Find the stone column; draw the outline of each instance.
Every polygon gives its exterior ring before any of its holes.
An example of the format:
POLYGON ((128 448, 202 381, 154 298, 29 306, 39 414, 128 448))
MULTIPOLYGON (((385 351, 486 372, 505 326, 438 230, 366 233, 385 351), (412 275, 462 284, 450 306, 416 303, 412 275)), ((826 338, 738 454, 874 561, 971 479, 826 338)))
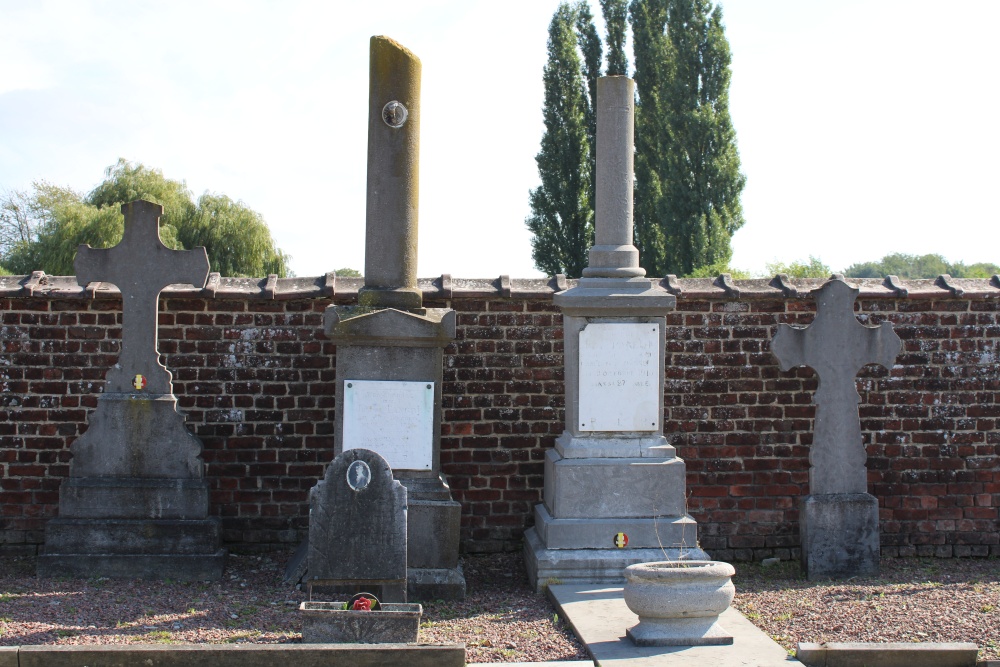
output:
POLYGON ((457 599, 465 596, 465 582, 459 563, 461 505, 452 499, 449 486, 440 469, 440 423, 443 350, 455 337, 455 312, 451 309, 424 309, 416 278, 417 238, 420 61, 410 52, 389 38, 376 36, 371 41, 368 183, 365 278, 357 307, 330 306, 325 312, 324 331, 337 345, 337 390, 335 455, 356 447, 375 451, 387 460, 395 477, 406 487, 408 502, 407 534, 408 596, 418 599, 457 599))
POLYGON ((598 80, 598 124, 596 245, 590 250, 589 263, 576 287, 555 295, 554 301, 563 310, 566 396, 566 429, 545 458, 544 503, 535 508, 535 526, 525 533, 525 557, 530 580, 540 590, 550 579, 568 583, 624 583, 624 568, 633 563, 683 558, 708 558, 698 547, 696 524, 685 511, 685 465, 662 434, 665 322, 666 314, 675 307, 676 298, 644 276, 632 238, 634 81, 618 76, 598 80))

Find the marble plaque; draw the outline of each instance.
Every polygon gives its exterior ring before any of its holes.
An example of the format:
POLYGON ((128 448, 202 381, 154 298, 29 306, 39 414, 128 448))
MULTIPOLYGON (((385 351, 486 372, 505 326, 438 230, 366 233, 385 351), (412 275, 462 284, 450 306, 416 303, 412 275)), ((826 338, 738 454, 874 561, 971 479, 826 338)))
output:
POLYGON ((658 323, 590 323, 579 333, 579 431, 640 432, 660 431, 662 410, 659 399, 660 349, 660 332, 658 323))
POLYGON ((358 448, 368 449, 381 455, 393 470, 431 470, 433 461, 434 382, 346 380, 344 386, 343 451, 358 448))

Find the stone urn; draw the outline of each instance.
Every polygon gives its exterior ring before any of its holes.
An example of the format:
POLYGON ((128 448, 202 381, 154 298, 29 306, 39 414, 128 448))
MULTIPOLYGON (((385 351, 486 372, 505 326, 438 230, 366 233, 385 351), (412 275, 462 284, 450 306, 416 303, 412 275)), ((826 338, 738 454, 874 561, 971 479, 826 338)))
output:
POLYGON ((727 609, 734 598, 735 590, 730 578, 736 572, 731 564, 716 561, 678 560, 634 564, 625 569, 624 601, 630 609, 639 616, 639 623, 627 630, 627 635, 637 646, 692 646, 733 644, 733 637, 718 624, 718 616, 727 609))

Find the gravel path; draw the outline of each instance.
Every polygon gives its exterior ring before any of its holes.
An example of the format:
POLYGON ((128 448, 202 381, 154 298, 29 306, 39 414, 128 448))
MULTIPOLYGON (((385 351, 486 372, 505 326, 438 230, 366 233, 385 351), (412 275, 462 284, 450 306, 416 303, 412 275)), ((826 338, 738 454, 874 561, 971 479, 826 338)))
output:
MULTIPOLYGON (((35 579, 33 558, 0 558, 0 645, 45 644, 209 643, 276 643, 301 641, 297 609, 305 594, 280 583, 287 553, 257 555, 230 555, 223 581, 215 583, 160 583, 98 579, 35 579)), ((833 583, 810 583, 800 576, 797 563, 783 563, 767 569, 755 564, 737 564, 735 607, 789 650, 801 641, 947 642, 968 641, 980 645, 980 660, 1000 659, 1000 559, 886 559, 880 577, 833 583)), ((466 642, 469 662, 507 662, 587 659, 587 653, 543 596, 535 594, 528 585, 519 553, 466 557, 464 566, 470 593, 462 602, 425 601, 420 642, 466 642)))

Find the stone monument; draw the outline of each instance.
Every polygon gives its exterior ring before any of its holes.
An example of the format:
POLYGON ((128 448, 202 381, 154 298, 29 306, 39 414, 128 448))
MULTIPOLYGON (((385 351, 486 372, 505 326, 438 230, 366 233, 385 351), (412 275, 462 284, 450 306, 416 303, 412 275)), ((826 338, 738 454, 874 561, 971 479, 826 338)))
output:
POLYGON ((459 565, 460 505, 452 499, 449 486, 440 469, 440 416, 443 350, 455 336, 454 310, 422 308, 422 293, 417 286, 418 185, 421 64, 416 56, 389 38, 378 36, 371 38, 368 149, 365 281, 356 307, 330 306, 323 321, 326 335, 337 344, 336 369, 338 399, 335 420, 335 455, 356 448, 371 449, 384 457, 408 492, 408 588, 410 597, 420 599, 457 599, 465 596, 465 581, 459 565))
POLYGON ((46 524, 44 553, 38 558, 38 576, 112 576, 193 580, 220 579, 226 553, 220 547, 219 519, 208 518, 208 484, 203 475, 202 443, 187 430, 172 392, 171 373, 160 363, 156 345, 159 291, 172 284, 188 284, 203 288, 210 270, 205 248, 182 251, 171 250, 160 242, 158 227, 163 208, 141 199, 121 207, 125 219, 123 240, 112 249, 95 249, 80 245, 74 265, 78 281, 83 285, 106 281, 119 287, 123 302, 121 350, 117 363, 107 373, 106 386, 89 421, 88 430, 71 445, 70 477, 60 487, 59 516, 46 524))
POLYGON ((685 510, 685 465, 663 435, 663 386, 666 313, 674 308, 676 299, 645 276, 632 241, 634 82, 623 76, 599 78, 597 107, 596 244, 590 249, 589 264, 577 286, 554 296, 564 315, 566 429, 545 457, 544 503, 535 507, 535 526, 525 532, 525 558, 530 580, 540 590, 550 579, 568 583, 622 583, 624 569, 633 563, 684 558, 708 560, 708 556, 698 548, 696 524, 685 510))
POLYGON ((861 325, 853 312, 858 290, 849 286, 841 276, 834 276, 816 292, 816 318, 807 328, 780 324, 772 342, 772 350, 783 372, 800 365, 815 369, 819 382, 813 401, 817 405, 813 440, 810 450, 809 493, 800 504, 801 564, 809 579, 878 575, 880 550, 878 500, 867 492, 866 454, 862 439, 858 407, 860 400, 854 379, 862 366, 875 363, 890 369, 901 349, 901 342, 888 321, 875 328, 861 325))
POLYGON ((357 448, 344 451, 328 466, 325 476, 310 492, 310 502, 307 583, 311 591, 313 585, 360 586, 367 590, 375 586, 380 587, 379 598, 385 602, 405 602, 407 573, 407 490, 394 478, 390 466, 382 456, 370 450, 357 448))

